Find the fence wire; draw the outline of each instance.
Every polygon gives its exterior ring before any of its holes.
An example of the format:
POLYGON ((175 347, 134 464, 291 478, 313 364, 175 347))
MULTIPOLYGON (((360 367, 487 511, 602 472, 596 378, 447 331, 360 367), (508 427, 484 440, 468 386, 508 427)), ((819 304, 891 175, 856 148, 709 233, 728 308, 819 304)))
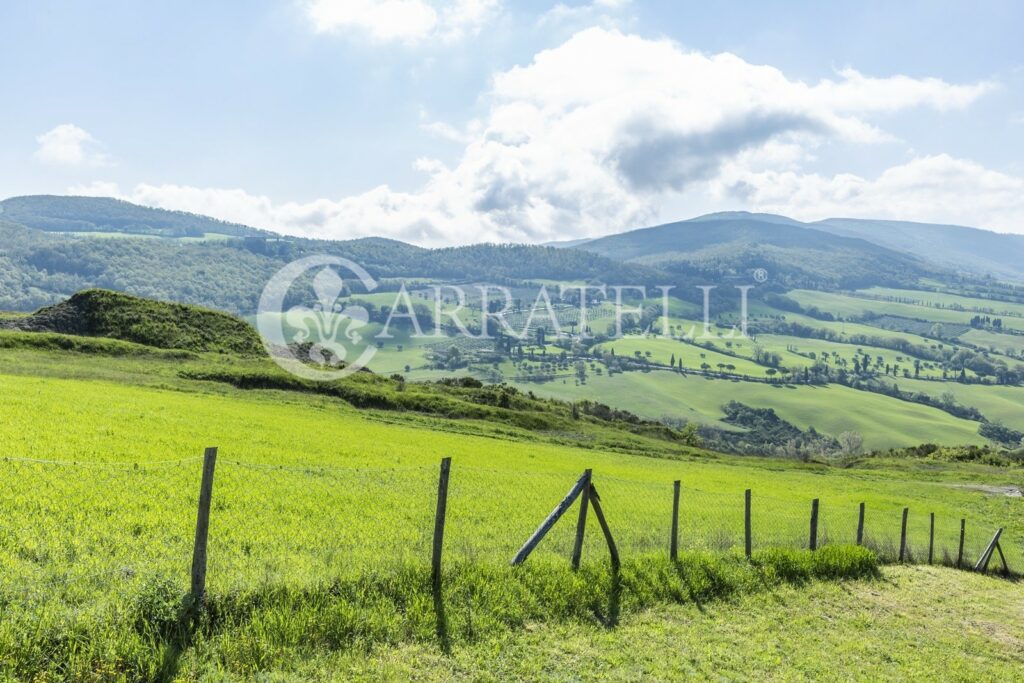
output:
MULTIPOLYGON (((170 581, 187 587, 191 565, 202 464, 202 457, 147 464, 109 464, 0 459, 0 605, 31 611, 57 605, 60 609, 95 610, 140 582, 170 581)), ((207 586, 215 592, 253 590, 266 585, 299 585, 339 579, 351 574, 431 561, 439 470, 437 465, 371 468, 255 464, 220 457, 215 469, 208 550, 207 586)), ((448 490, 444 557, 461 561, 507 563, 575 483, 581 473, 500 470, 454 464, 448 490)), ((592 480, 623 560, 642 554, 668 554, 672 530, 673 482, 645 481, 594 474, 592 480)), ((679 492, 678 539, 680 551, 743 552, 745 541, 744 490, 710 491, 683 483, 679 492)), ((751 497, 751 546, 755 549, 809 547, 811 499, 762 495, 755 488, 751 497)), ((872 503, 866 507, 863 542, 885 561, 899 560, 903 506, 872 503)), ((824 499, 819 502, 817 545, 852 544, 857 541, 858 505, 824 499)), ((959 554, 961 514, 936 514, 932 560, 937 564, 955 565, 959 554)), ((536 548, 533 555, 570 558, 580 504, 575 503, 536 548)), ((907 524, 905 562, 927 562, 931 524, 928 510, 911 509, 907 524)), ((973 567, 995 530, 967 516, 962 565, 973 567)), ((608 557, 604 539, 591 510, 585 533, 584 561, 603 561, 608 557)), ((1011 568, 1020 571, 1024 558, 1021 540, 1006 533, 1001 544, 1011 568)))

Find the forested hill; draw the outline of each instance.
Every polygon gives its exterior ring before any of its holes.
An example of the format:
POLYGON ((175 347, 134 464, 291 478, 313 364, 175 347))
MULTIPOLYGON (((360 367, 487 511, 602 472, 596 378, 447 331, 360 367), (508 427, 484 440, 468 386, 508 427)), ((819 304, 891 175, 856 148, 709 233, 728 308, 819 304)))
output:
MULTIPOLYGON (((109 198, 34 196, 0 201, 0 310, 27 311, 57 302, 82 289, 102 288, 244 314, 253 312, 266 281, 286 262, 312 254, 340 255, 363 265, 376 279, 436 279, 448 282, 509 284, 546 280, 675 287, 678 296, 699 301, 698 284, 748 282, 757 268, 769 271, 771 280, 761 290, 858 288, 875 285, 911 286, 923 277, 942 278, 952 273, 947 261, 931 247, 896 249, 876 244, 867 228, 846 225, 845 230, 864 232, 865 238, 840 235, 780 216, 736 212, 708 216, 584 242, 570 247, 483 244, 441 249, 428 249, 381 237, 332 242, 292 237, 187 213, 148 208, 109 198)), ((993 259, 991 239, 978 259, 993 259)), ((972 264, 968 254, 961 254, 960 264, 972 264)))
MULTIPOLYGON (((621 284, 655 284, 665 281, 662 273, 643 266, 619 263, 592 253, 526 245, 481 245, 431 250, 380 237, 341 241, 308 240, 255 231, 240 237, 223 236, 214 239, 176 238, 124 234, 116 230, 88 230, 84 233, 43 231, 11 220, 17 212, 0 214, 0 310, 29 311, 61 301, 79 290, 94 288, 122 291, 150 298, 204 306, 241 314, 253 313, 266 281, 288 261, 312 254, 340 255, 361 264, 376 278, 434 278, 452 282, 486 281, 501 284, 533 279, 596 280, 621 284), (95 232, 110 233, 100 238, 95 232)), ((116 224, 113 220, 105 223, 95 214, 90 214, 89 227, 116 224)), ((48 215, 32 219, 54 226, 48 215)), ((200 217, 199 227, 207 227, 200 217)))
POLYGON ((627 262, 648 265, 671 271, 699 268, 711 272, 742 271, 760 267, 772 271, 778 282, 789 287, 830 288, 855 288, 877 284, 900 286, 913 284, 921 277, 938 274, 943 268, 926 262, 911 252, 893 250, 864 239, 833 234, 780 216, 738 213, 721 214, 631 231, 586 242, 575 248, 627 262))
POLYGON ((201 238, 211 235, 239 237, 272 234, 265 231, 196 214, 145 207, 112 198, 38 195, 9 198, 0 202, 0 219, 43 231, 67 233, 103 233, 180 238, 201 238))

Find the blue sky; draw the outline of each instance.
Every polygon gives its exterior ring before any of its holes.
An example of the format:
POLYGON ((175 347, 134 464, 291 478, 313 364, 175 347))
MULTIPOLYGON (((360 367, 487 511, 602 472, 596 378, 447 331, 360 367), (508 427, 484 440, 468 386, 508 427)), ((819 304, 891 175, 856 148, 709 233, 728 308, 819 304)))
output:
POLYGON ((1024 6, 1013 2, 690 3, 613 0, 573 3, 484 0, 251 0, 247 2, 38 2, 0 4, 0 93, 0 194, 59 193, 107 194, 155 206, 191 210, 291 233, 340 238, 380 234, 424 244, 571 239, 728 209, 771 210, 809 220, 838 215, 949 222, 1024 233, 1024 53, 1019 36, 1024 6))

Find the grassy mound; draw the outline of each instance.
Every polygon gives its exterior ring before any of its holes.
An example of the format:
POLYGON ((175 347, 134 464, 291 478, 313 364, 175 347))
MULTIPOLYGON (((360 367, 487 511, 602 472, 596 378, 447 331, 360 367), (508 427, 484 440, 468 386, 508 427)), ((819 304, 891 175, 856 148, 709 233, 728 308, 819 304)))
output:
POLYGON ((244 321, 231 315, 194 306, 155 301, 117 292, 94 289, 76 293, 64 302, 41 309, 30 316, 12 319, 3 324, 7 327, 26 331, 59 333, 70 335, 111 338, 163 349, 178 349, 197 352, 221 352, 250 356, 264 354, 263 346, 256 331, 244 321))

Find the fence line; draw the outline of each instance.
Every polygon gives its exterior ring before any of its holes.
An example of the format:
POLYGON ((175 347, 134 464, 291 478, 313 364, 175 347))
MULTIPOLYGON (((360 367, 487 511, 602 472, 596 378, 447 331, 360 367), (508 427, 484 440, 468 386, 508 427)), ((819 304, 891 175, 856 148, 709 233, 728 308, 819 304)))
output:
POLYGON ((211 585, 219 591, 277 581, 320 579, 371 566, 430 561, 433 585, 440 586, 443 556, 522 562, 534 552, 563 557, 574 570, 579 567, 589 540, 607 547, 613 567, 630 555, 657 553, 676 561, 683 549, 721 551, 739 547, 748 558, 764 547, 818 548, 837 543, 866 545, 887 561, 940 563, 985 572, 994 556, 1003 570, 1019 569, 1021 558, 1017 545, 1007 548, 1005 532, 974 525, 969 535, 966 518, 894 506, 832 505, 825 499, 782 498, 746 491, 711 491, 683 486, 680 480, 663 482, 602 475, 587 469, 581 476, 561 471, 510 471, 442 462, 440 476, 433 466, 335 467, 265 464, 218 457, 214 448, 203 456, 155 463, 155 467, 131 463, 81 470, 89 475, 68 477, 66 470, 82 464, 12 457, 0 460, 11 485, 0 491, 0 588, 24 601, 43 600, 53 591, 60 599, 77 600, 98 582, 141 579, 149 576, 190 577, 190 593, 199 601, 211 585), (575 525, 555 524, 577 501, 580 505, 575 525))

